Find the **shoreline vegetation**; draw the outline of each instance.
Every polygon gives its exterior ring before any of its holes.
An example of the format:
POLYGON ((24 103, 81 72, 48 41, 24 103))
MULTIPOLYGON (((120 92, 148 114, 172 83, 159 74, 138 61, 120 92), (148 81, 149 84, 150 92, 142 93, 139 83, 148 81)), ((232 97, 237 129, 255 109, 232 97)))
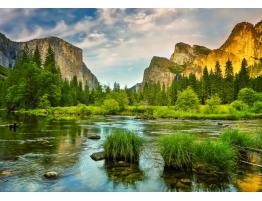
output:
POLYGON ((228 120, 251 119, 262 119, 262 113, 256 113, 249 111, 235 111, 230 108, 230 105, 217 105, 218 112, 212 113, 207 112, 207 105, 201 105, 198 112, 192 111, 183 111, 177 110, 175 106, 142 106, 144 105, 136 106, 127 106, 124 110, 113 113, 113 114, 109 112, 104 108, 100 106, 89 106, 80 104, 76 106, 60 107, 51 107, 44 109, 28 109, 30 110, 20 109, 14 113, 23 114, 36 116, 43 117, 47 117, 53 119, 71 120, 86 116, 106 115, 110 115, 133 116, 139 119, 155 119, 159 118, 180 119, 199 119, 222 120, 228 120))

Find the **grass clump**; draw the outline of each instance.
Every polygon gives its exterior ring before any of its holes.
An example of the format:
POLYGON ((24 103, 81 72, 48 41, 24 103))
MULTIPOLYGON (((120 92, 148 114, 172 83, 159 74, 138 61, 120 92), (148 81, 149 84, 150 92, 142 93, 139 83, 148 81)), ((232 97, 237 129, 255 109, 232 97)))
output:
POLYGON ((247 133, 241 132, 235 129, 228 129, 224 131, 221 136, 221 140, 226 143, 230 145, 233 145, 243 147, 247 147, 255 145, 253 137, 247 133))
POLYGON ((202 142, 195 144, 195 148, 193 157, 194 163, 194 168, 198 169, 202 169, 199 171, 203 171, 217 173, 223 173, 231 172, 235 166, 237 157, 235 150, 228 144, 221 141, 216 141, 206 140, 202 142))
POLYGON ((160 152, 165 162, 165 166, 174 168, 178 169, 182 169, 183 168, 188 169, 192 167, 192 162, 193 144, 194 138, 192 135, 184 134, 174 134, 176 135, 163 136, 160 140, 160 152))
POLYGON ((134 163, 138 161, 140 153, 141 153, 143 143, 143 139, 136 134, 127 130, 118 129, 106 137, 106 139, 104 143, 104 150, 106 159, 110 160, 117 161, 123 160, 129 162, 134 163))

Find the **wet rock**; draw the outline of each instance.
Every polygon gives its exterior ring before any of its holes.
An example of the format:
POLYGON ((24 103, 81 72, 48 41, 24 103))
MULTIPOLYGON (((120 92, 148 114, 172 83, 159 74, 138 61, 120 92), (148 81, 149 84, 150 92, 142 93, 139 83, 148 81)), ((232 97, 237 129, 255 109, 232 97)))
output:
POLYGON ((129 163, 125 161, 118 161, 117 164, 117 166, 122 167, 126 167, 130 166, 130 163, 129 163))
POLYGON ((97 152, 92 154, 90 157, 94 160, 96 161, 103 160, 105 157, 104 151, 100 151, 102 152, 97 152))
POLYGON ((191 180, 187 178, 184 178, 180 180, 182 183, 187 185, 191 184, 191 180))
POLYGON ((58 177, 58 173, 54 171, 49 171, 51 172, 47 172, 43 175, 47 178, 50 179, 54 179, 58 177))
POLYGON ((15 175, 15 171, 11 170, 0 170, 0 176, 2 176, 6 177, 15 175))
POLYGON ((222 122, 218 122, 217 125, 222 126, 224 124, 222 122))
POLYGON ((96 134, 91 134, 93 135, 88 135, 88 139, 92 139, 97 140, 101 138, 100 135, 96 134))

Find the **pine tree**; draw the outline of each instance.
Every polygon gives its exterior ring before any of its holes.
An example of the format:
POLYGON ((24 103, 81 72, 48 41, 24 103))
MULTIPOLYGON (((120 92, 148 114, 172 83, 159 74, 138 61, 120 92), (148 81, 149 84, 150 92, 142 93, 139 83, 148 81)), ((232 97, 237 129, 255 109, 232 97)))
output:
POLYGON ((202 96, 201 100, 202 104, 204 104, 206 99, 210 96, 210 80, 208 70, 206 66, 205 67, 203 71, 202 82, 202 96))
POLYGON ((247 68, 248 66, 246 59, 245 58, 242 60, 241 67, 239 74, 239 87, 238 85, 239 90, 246 87, 249 87, 249 73, 247 68))
POLYGON ((214 84, 215 82, 214 90, 214 94, 217 94, 221 99, 223 95, 223 83, 224 85, 223 80, 222 71, 220 65, 220 64, 217 60, 216 63, 214 73, 214 84))
POLYGON ((33 59, 33 60, 40 69, 41 66, 41 56, 37 45, 36 48, 34 52, 33 59))
POLYGON ((234 81, 233 68, 232 63, 229 59, 226 63, 225 71, 225 75, 224 84, 225 82, 224 89, 224 96, 222 98, 224 103, 231 103, 234 99, 234 81))

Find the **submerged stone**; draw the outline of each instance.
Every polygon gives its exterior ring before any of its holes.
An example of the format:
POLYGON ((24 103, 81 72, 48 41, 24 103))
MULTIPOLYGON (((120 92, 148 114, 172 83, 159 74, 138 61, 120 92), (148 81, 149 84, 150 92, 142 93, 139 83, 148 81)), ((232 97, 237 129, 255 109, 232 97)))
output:
POLYGON ((92 154, 90 157, 94 160, 96 161, 103 160, 105 157, 104 151, 100 151, 102 152, 97 152, 92 154))
POLYGON ((88 138, 88 139, 92 139, 97 140, 101 138, 100 135, 96 134, 91 134, 93 135, 89 135, 88 138))
POLYGON ((58 177, 58 173, 54 171, 51 171, 44 174, 44 175, 46 178, 53 179, 58 177))

